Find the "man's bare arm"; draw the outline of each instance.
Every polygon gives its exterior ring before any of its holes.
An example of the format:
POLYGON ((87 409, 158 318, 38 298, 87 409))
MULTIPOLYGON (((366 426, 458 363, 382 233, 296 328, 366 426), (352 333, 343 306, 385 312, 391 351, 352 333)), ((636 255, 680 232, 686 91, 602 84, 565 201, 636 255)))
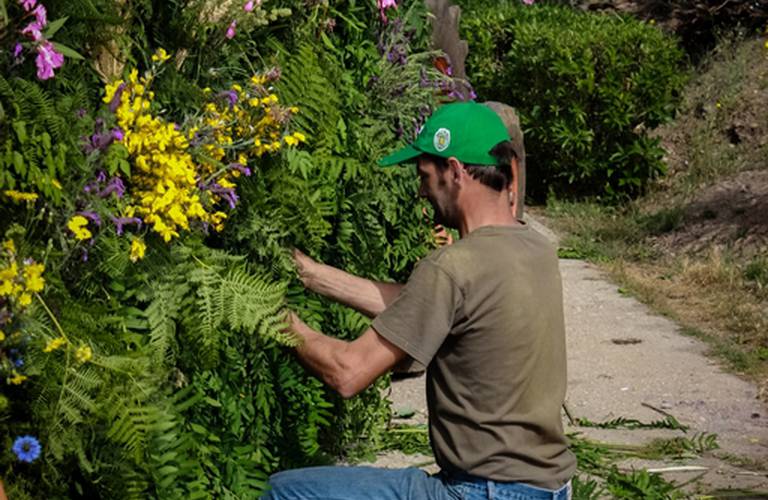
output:
POLYGON ((306 287, 313 291, 352 308, 371 318, 375 317, 385 310, 392 301, 398 296, 404 285, 395 283, 378 282, 355 276, 337 268, 319 263, 298 250, 294 250, 294 258, 299 272, 299 276, 306 287))
POLYGON ((301 362, 344 398, 351 398, 369 386, 378 378, 406 357, 406 353, 396 346, 382 337, 374 330, 370 328, 354 341, 350 342, 326 336, 314 330, 300 320, 294 313, 290 313, 290 328, 303 340, 295 350, 301 362))

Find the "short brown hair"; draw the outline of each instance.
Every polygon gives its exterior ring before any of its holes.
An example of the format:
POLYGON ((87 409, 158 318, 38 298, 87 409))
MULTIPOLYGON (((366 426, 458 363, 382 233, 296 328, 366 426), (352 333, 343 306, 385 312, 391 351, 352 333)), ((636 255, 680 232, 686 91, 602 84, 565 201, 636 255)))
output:
MULTIPOLYGON (((500 192, 508 188, 513 179, 512 177, 511 162, 516 155, 511 141, 503 141, 494 146, 489 153, 497 159, 497 165, 475 165, 465 164, 465 167, 470 176, 482 183, 482 184, 500 192)), ((448 159, 428 154, 423 155, 431 160, 441 172, 447 168, 447 160, 448 159)))

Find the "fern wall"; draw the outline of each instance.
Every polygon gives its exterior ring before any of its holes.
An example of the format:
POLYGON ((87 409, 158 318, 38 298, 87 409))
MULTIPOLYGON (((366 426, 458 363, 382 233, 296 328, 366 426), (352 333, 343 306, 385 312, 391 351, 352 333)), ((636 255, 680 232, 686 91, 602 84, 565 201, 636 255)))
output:
MULTIPOLYGON (((0 86, 0 231, 16 250, 3 250, 3 267, 27 257, 45 265, 45 287, 27 307, 4 295, 0 360, 0 471, 10 498, 253 498, 261 492, 268 474, 282 468, 323 463, 365 451, 365 443, 375 443, 390 413, 380 394, 386 380, 349 402, 332 395, 296 362, 290 352, 291 337, 282 332, 284 309, 289 306, 325 333, 352 338, 368 325, 365 317, 305 292, 296 278, 288 253, 294 245, 323 261, 361 275, 382 280, 402 280, 430 246, 429 227, 424 224, 412 170, 376 168, 375 161, 417 130, 416 118, 434 106, 440 77, 430 69, 422 29, 425 14, 418 2, 404 6, 384 24, 375 3, 335 1, 307 6, 289 1, 266 3, 254 13, 245 13, 238 1, 218 17, 205 16, 207 2, 193 0, 164 2, 56 1, 45 2, 50 19, 68 18, 54 38, 84 58, 69 57, 54 79, 38 82, 32 57, 20 60, 2 52, 0 86), (129 185, 138 166, 117 145, 97 154, 86 149, 105 114, 102 61, 105 48, 116 49, 112 68, 145 69, 160 46, 173 56, 154 84, 156 112, 183 130, 203 106, 208 87, 219 90, 269 67, 281 68, 275 91, 282 101, 300 109, 290 126, 306 135, 306 143, 248 163, 253 175, 237 179, 238 207, 228 213, 223 233, 191 228, 169 243, 147 233, 146 257, 140 258, 128 237, 108 224, 106 200, 99 208, 103 225, 87 222, 96 236, 79 243, 69 225, 74 214, 87 212, 84 193, 106 164, 129 185), (13 449, 15 439, 32 435, 42 446, 40 457, 25 463, 13 449), (240 20, 234 39, 224 33, 231 20, 240 20), (8 191, 38 195, 27 201, 15 199, 8 191), (392 61, 393 50, 408 57, 392 61)), ((17 3, 1 2, 0 21, 13 39, 24 15, 17 3)))

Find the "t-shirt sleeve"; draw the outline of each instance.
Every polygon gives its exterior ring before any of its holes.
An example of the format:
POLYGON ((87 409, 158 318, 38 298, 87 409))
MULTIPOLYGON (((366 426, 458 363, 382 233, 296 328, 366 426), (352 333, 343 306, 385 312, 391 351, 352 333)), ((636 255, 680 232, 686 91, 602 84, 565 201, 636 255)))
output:
POLYGON ((462 303, 462 293, 452 278, 437 264, 429 260, 423 260, 417 265, 400 294, 387 309, 374 319, 372 326, 377 333, 394 344, 423 365, 427 366, 449 334, 458 310, 462 303))

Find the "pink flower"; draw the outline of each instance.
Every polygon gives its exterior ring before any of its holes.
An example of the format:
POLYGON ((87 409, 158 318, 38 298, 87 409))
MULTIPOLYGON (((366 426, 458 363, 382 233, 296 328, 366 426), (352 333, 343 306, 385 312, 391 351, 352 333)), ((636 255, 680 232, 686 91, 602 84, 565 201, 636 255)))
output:
POLYGON ((37 0, 18 0, 26 12, 28 12, 32 10, 35 6, 37 2, 37 0))
POLYGON ((387 23, 387 17, 385 13, 385 9, 390 8, 397 8, 396 0, 377 0, 378 5, 382 22, 387 23))
POLYGON ((251 12, 254 8, 254 2, 253 0, 249 0, 244 6, 244 11, 247 12, 251 12))
POLYGON ((33 40, 37 42, 42 41, 42 27, 36 21, 31 23, 20 32, 25 35, 26 35, 33 40))
POLYGON ((48 23, 47 18, 47 12, 45 7, 41 4, 34 9, 33 13, 36 19, 37 24, 41 27, 41 29, 45 27, 48 23))
POLYGON ((523 3, 527 5, 531 5, 533 4, 535 0, 523 0, 523 3))
POLYGON ((237 20, 233 20, 229 26, 227 30, 225 35, 227 39, 231 39, 235 37, 236 31, 237 20))
POLYGON ((61 53, 57 52, 51 43, 47 41, 38 45, 36 49, 38 53, 36 60, 36 64, 38 69, 37 74, 38 79, 45 80, 52 78, 54 75, 54 69, 60 68, 64 62, 64 57, 61 53))

